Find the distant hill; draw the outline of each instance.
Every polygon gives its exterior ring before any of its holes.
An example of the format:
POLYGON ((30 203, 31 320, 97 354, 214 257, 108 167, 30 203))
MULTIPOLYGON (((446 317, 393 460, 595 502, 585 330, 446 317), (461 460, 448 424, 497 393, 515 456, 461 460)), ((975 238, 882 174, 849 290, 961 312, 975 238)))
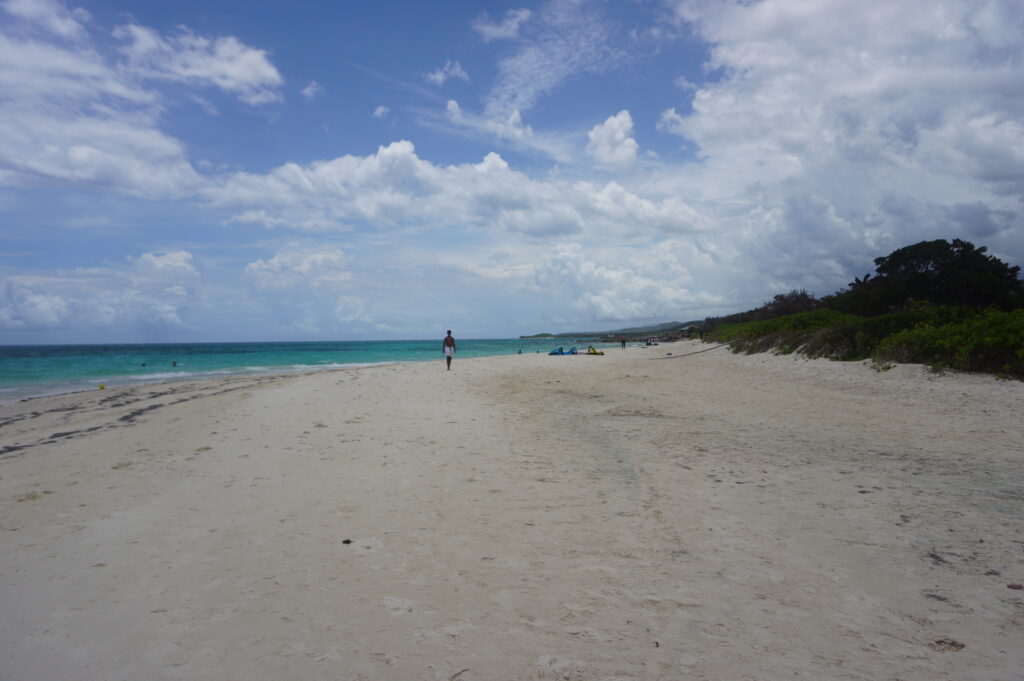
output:
POLYGON ((648 326, 631 327, 611 330, 595 331, 568 332, 555 334, 543 333, 519 337, 523 339, 536 338, 592 338, 623 335, 628 337, 645 336, 653 336, 677 330, 686 326, 695 325, 699 326, 703 324, 703 320, 682 322, 669 322, 648 326))

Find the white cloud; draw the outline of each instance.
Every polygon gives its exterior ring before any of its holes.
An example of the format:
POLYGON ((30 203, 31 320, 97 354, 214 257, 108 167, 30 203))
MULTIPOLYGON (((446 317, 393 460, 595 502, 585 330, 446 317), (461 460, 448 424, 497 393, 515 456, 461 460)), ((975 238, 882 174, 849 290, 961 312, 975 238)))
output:
POLYGON ((526 150, 538 152, 560 163, 576 163, 578 159, 578 147, 575 140, 557 132, 536 132, 531 125, 524 122, 521 113, 517 110, 513 110, 503 117, 489 117, 464 110, 455 100, 448 100, 444 113, 445 120, 461 129, 518 150, 526 150))
MULTIPOLYGON (((138 25, 122 26, 114 32, 129 43, 109 58, 90 42, 85 14, 54 2, 29 3, 18 1, 4 4, 5 11, 49 28, 47 34, 24 33, 16 22, 0 23, 0 89, 9 96, 0 99, 0 167, 0 183, 37 183, 41 177, 104 186, 143 197, 182 197, 194 192, 203 181, 188 160, 184 144, 160 130, 164 107, 163 98, 150 81, 175 80, 198 86, 215 86, 254 105, 276 99, 281 78, 262 51, 251 49, 232 37, 204 38, 183 29, 169 37, 138 25)), ((186 95, 210 113, 216 113, 216 106, 191 92, 186 95)))
POLYGON ((315 80, 311 80, 307 85, 300 90, 300 92, 307 100, 312 101, 324 92, 324 88, 318 84, 315 80))
POLYGON ((608 118, 605 122, 594 126, 588 133, 589 141, 586 148, 588 153, 600 162, 607 164, 619 164, 630 163, 636 160, 638 145, 633 136, 633 123, 632 118, 628 110, 622 110, 617 114, 608 118))
POLYGON ((351 274, 347 266, 347 256, 341 249, 315 244, 292 242, 268 260, 260 259, 250 263, 245 268, 245 273, 261 288, 268 289, 334 287, 351 279, 351 274))
MULTIPOLYGON (((262 52, 234 42, 235 57, 218 51, 219 39, 124 27, 125 52, 107 56, 88 41, 91 22, 52 2, 34 19, 17 1, 3 5, 8 22, 0 25, 0 183, 53 180, 147 197, 184 200, 211 219, 291 232, 320 233, 327 247, 301 240, 253 257, 244 271, 250 289, 284 307, 303 289, 315 289, 323 299, 316 310, 296 310, 300 324, 368 323, 409 312, 406 255, 419 253, 415 274, 443 272, 474 285, 577 302, 579 319, 621 320, 743 310, 789 288, 827 293, 864 273, 872 258, 924 238, 979 238, 1002 258, 1024 261, 1024 25, 1014 2, 909 1, 885 5, 838 0, 828 6, 795 1, 677 3, 675 32, 706 40, 709 60, 700 85, 678 79, 655 128, 680 137, 694 155, 635 163, 642 122, 657 113, 637 101, 592 128, 545 129, 543 112, 533 108, 575 78, 608 72, 620 63, 615 31, 597 4, 555 0, 514 26, 482 112, 449 100, 433 126, 462 135, 475 134, 519 151, 541 150, 558 163, 545 168, 538 154, 485 154, 474 163, 438 163, 419 155, 411 141, 390 141, 373 152, 280 164, 265 173, 191 164, 187 145, 163 132, 169 97, 181 87, 157 90, 166 81, 213 88, 253 104, 279 97, 282 80, 262 52), (404 288, 402 301, 384 310, 385 287, 404 288), (597 175, 581 149, 604 166, 597 175)), ((101 271, 9 277, 0 293, 0 325, 6 329, 100 323, 94 320, 164 320, 184 324, 203 281, 190 255, 147 253, 101 271)), ((476 22, 495 39, 509 20, 476 22)), ((455 75, 457 61, 437 71, 441 84, 455 75)))
POLYGON ((8 126, 0 126, 0 161, 30 181, 40 176, 115 188, 133 194, 149 197, 184 195, 198 184, 200 179, 186 159, 184 148, 179 142, 156 129, 154 117, 145 111, 132 116, 121 112, 106 112, 93 116, 77 116, 69 112, 52 111, 45 115, 17 109, 8 118, 8 126))
POLYGON ((719 225, 720 239, 740 244, 734 256, 765 275, 761 287, 808 279, 800 263, 813 262, 822 276, 807 286, 823 293, 846 282, 875 256, 924 238, 950 238, 970 229, 992 235, 987 244, 1019 260, 1024 253, 1010 235, 1022 228, 1020 201, 1024 196, 1024 103, 1018 83, 1024 82, 1024 64, 1012 56, 1024 53, 1024 16, 1016 2, 909 2, 868 5, 850 0, 819 4, 782 0, 758 2, 677 2, 676 14, 710 44, 708 70, 714 75, 692 93, 692 112, 683 116, 674 107, 662 113, 657 129, 684 137, 701 162, 660 178, 660 191, 685 191, 719 225))
POLYGON ((458 61, 454 61, 448 60, 444 67, 440 67, 425 75, 425 79, 432 84, 439 86, 443 85, 449 78, 456 78, 469 82, 469 76, 458 61))
POLYGON ((129 257, 128 259, 138 277, 148 280, 157 279, 163 281, 170 279, 175 281, 190 280, 198 277, 198 272, 192 264, 192 254, 187 251, 173 251, 175 252, 157 253, 148 252, 136 257, 129 257))
MULTIPOLYGON (((616 39, 613 25, 602 12, 598 5, 580 0, 549 0, 538 11, 512 10, 501 24, 493 24, 485 14, 473 24, 481 35, 498 37, 515 26, 516 50, 499 59, 496 80, 484 99, 483 112, 477 113, 461 109, 449 101, 445 114, 447 120, 469 131, 496 139, 515 149, 539 151, 559 163, 579 162, 577 141, 568 139, 564 131, 538 132, 524 122, 524 116, 545 97, 555 92, 577 77, 598 75, 619 67, 630 60, 627 53, 615 46, 616 39)), ((430 76, 443 83, 440 70, 430 76)))
POLYGON ((463 123, 465 119, 463 112, 457 101, 453 100, 448 100, 446 107, 446 112, 450 120, 456 123, 463 123))
POLYGON ((656 125, 656 129, 662 132, 682 135, 685 127, 685 122, 682 116, 673 107, 662 112, 656 125))
POLYGON ((149 28, 133 24, 116 27, 114 36, 128 43, 120 49, 127 59, 128 68, 141 77, 152 79, 163 79, 199 85, 213 85, 251 105, 261 105, 282 100, 279 89, 284 80, 267 58, 265 51, 247 46, 233 36, 210 38, 198 35, 183 27, 177 34, 163 36, 149 28))
POLYGON ((390 111, 390 108, 386 106, 382 105, 378 105, 374 110, 373 115, 376 118, 385 118, 390 111))
POLYGON ((508 39, 517 37, 522 24, 530 19, 532 12, 528 9, 511 9, 507 11, 505 17, 499 24, 492 21, 485 10, 472 24, 473 29, 487 42, 499 39, 508 39))
POLYGON ((211 102, 205 98, 197 95, 191 95, 189 98, 208 114, 215 116, 220 114, 219 109, 211 102))
POLYGON ((2 293, 0 297, 0 328, 7 330, 24 329, 47 329, 58 328, 68 321, 73 302, 66 299, 44 283, 28 279, 10 278, 3 282, 2 293))
POLYGON ((683 90, 694 90, 698 89, 698 86, 690 81, 684 76, 679 76, 673 81, 676 86, 683 90))
POLYGON ((123 331, 144 327, 183 327, 182 315, 196 298, 201 275, 191 263, 192 255, 184 250, 170 253, 144 253, 137 258, 129 257, 127 264, 74 270, 45 276, 17 275, 7 277, 0 285, 0 330, 15 331, 116 327, 123 331))
POLYGON ((624 58, 622 53, 612 47, 611 27, 595 6, 580 0, 552 0, 537 12, 533 31, 522 39, 518 51, 499 60, 497 82, 486 98, 485 115, 493 119, 504 119, 513 111, 525 112, 534 107, 541 97, 557 89, 570 79, 584 73, 601 73, 624 58))
MULTIPOLYGON (((524 142, 533 136, 533 131, 531 126, 524 124, 519 111, 512 111, 504 120, 498 119, 486 119, 480 121, 482 128, 495 134, 499 139, 514 140, 520 142, 524 142)), ((459 119, 463 121, 467 120, 465 115, 460 115, 459 119)), ((454 116, 452 120, 456 120, 454 116)))
POLYGON ((68 9, 65 5, 55 0, 7 0, 3 4, 3 9, 10 14, 23 20, 33 23, 58 36, 69 39, 78 40, 86 36, 84 25, 89 22, 91 17, 87 11, 81 8, 68 9))
POLYGON ((681 262, 671 248, 664 246, 644 251, 620 253, 588 250, 577 244, 559 244, 547 255, 537 273, 537 282, 544 290, 555 290, 591 318, 604 321, 656 318, 668 319, 682 311, 700 309, 719 302, 719 298, 707 294, 693 293, 688 289, 694 281, 689 268, 681 262))
MULTIPOLYGON (((476 113, 461 109, 449 102, 445 113, 448 121, 484 137, 495 138, 506 146, 521 150, 538 151, 559 163, 578 163, 578 142, 566 136, 565 131, 537 131, 524 122, 524 115, 544 97, 556 91, 578 76, 602 74, 629 60, 625 52, 613 46, 613 28, 598 6, 578 0, 551 0, 530 16, 510 13, 510 17, 523 17, 517 28, 530 27, 517 35, 516 50, 499 60, 496 81, 484 98, 483 112, 476 113)), ((485 19, 477 21, 477 26, 490 26, 485 19)))
POLYGON ((337 299, 335 307, 334 313, 337 320, 344 323, 360 322, 365 323, 371 323, 372 321, 367 313, 367 303, 365 299, 351 296, 342 296, 337 299))
POLYGON ((607 236, 692 233, 706 228, 700 216, 676 194, 646 196, 612 181, 602 186, 549 179, 536 180, 513 170, 499 155, 490 152, 480 163, 440 166, 421 159, 410 142, 403 141, 380 147, 376 153, 365 157, 347 156, 308 165, 287 164, 262 175, 237 173, 220 176, 204 195, 213 205, 241 209, 232 219, 270 227, 288 227, 316 231, 346 229, 365 223, 384 231, 414 227, 473 229, 497 229, 511 233, 546 235, 577 233, 584 229, 607 236))

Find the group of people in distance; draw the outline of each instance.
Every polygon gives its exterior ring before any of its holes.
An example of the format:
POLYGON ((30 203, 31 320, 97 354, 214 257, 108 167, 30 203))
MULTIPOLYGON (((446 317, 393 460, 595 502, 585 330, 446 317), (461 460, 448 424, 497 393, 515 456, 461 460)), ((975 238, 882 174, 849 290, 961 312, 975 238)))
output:
MULTIPOLYGON (((447 370, 451 370, 451 363, 456 351, 456 341, 452 335, 452 331, 447 329, 447 334, 442 343, 442 351, 446 359, 447 370)), ((627 344, 624 336, 620 336, 621 345, 624 350, 627 344)), ((595 350, 591 345, 588 352, 591 354, 605 354, 595 350)), ((520 349, 519 354, 523 353, 520 349)))

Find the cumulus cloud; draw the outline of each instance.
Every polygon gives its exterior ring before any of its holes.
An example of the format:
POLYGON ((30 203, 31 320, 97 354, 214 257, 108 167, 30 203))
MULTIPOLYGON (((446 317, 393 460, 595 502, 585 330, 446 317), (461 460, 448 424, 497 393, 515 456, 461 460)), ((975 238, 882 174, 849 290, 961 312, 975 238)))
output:
POLYGON ((628 110, 622 110, 617 114, 610 117, 604 122, 595 126, 589 131, 586 151, 600 162, 607 164, 619 164, 630 163, 636 159, 638 144, 632 136, 633 132, 633 120, 628 110))
POLYGON ((465 121, 465 117, 461 108, 456 100, 449 100, 446 104, 446 113, 451 121, 457 123, 462 123, 465 121))
POLYGON ((249 277, 261 288, 268 289, 333 287, 350 279, 352 275, 347 266, 347 256, 341 249, 314 244, 308 244, 293 242, 267 260, 259 259, 248 264, 245 268, 245 274, 249 277))
POLYGON ((662 112, 656 125, 656 129, 662 132, 683 135, 685 122, 682 116, 678 113, 674 107, 662 112))
POLYGON ((657 129, 683 137, 702 163, 661 180, 693 195, 716 198, 728 211, 707 205, 723 236, 745 245, 735 255, 764 273, 764 287, 800 278, 799 261, 831 274, 817 283, 819 292, 850 280, 841 273, 897 247, 925 238, 949 238, 963 233, 992 236, 991 244, 1020 259, 1024 251, 1005 236, 1021 226, 1019 202, 1024 196, 1024 97, 1016 83, 1024 82, 1024 64, 1010 56, 1024 52, 1024 16, 1016 2, 906 2, 872 7, 850 0, 818 5, 786 0, 757 2, 675 2, 676 16, 710 45, 707 69, 716 76, 692 91, 691 112, 683 116, 674 107, 662 113, 657 129))
POLYGON ((300 90, 300 92, 307 100, 312 101, 324 92, 324 88, 318 84, 315 80, 311 80, 307 85, 300 90))
MULTIPOLYGON (((0 127, 0 182, 35 182, 44 177, 113 188, 148 198, 186 196, 203 181, 188 161, 184 145, 159 129, 164 99, 146 81, 174 80, 197 86, 212 85, 253 105, 276 100, 281 77, 262 52, 248 47, 233 37, 205 38, 182 28, 176 35, 163 36, 150 29, 132 24, 114 31, 126 43, 114 57, 107 57, 92 43, 85 26, 87 15, 52 1, 29 3, 20 0, 6 3, 3 8, 21 21, 49 27, 47 34, 25 34, 16 22, 0 23, 0 88, 9 96, 0 98, 0 114, 6 123, 0 127)), ((213 105, 199 97, 200 105, 215 113, 213 105)))
POLYGON ((625 255, 588 250, 578 244, 557 245, 544 259, 536 274, 538 283, 542 288, 558 290, 590 317, 603 321, 666 317, 683 311, 705 307, 718 301, 717 297, 689 291, 693 278, 689 270, 670 249, 664 246, 648 251, 642 251, 625 255))
POLYGON ((676 195, 645 196, 614 181, 604 184, 537 179, 512 169, 498 154, 488 153, 480 163, 436 165, 419 157, 412 142, 403 141, 380 147, 376 153, 364 157, 348 156, 307 165, 287 164, 264 174, 235 173, 221 176, 206 191, 206 199, 217 206, 241 208, 232 219, 272 227, 304 228, 313 231, 348 229, 357 224, 373 224, 379 231, 419 226, 471 229, 495 229, 511 233, 554 235, 580 232, 584 227, 605 237, 658 233, 693 233, 706 227, 693 208, 676 195))
POLYGON ((353 291, 353 275, 351 258, 342 248, 309 241, 291 241, 278 248, 270 257, 258 259, 248 263, 243 270, 244 277, 256 290, 261 303, 278 309, 273 325, 286 325, 307 335, 320 333, 328 329, 337 329, 339 324, 367 324, 372 322, 369 316, 369 305, 364 297, 353 291))
MULTIPOLYGON (((1013 3, 943 4, 942 11, 926 11, 932 4, 900 3, 868 11, 859 3, 848 1, 826 7, 779 0, 748 5, 735 3, 679 3, 678 14, 692 22, 713 45, 709 67, 723 71, 726 77, 697 91, 693 114, 682 120, 673 117, 673 130, 696 141, 707 152, 726 157, 758 142, 764 162, 789 157, 805 162, 875 162, 885 165, 910 163, 923 171, 936 162, 966 161, 979 179, 1019 176, 1023 157, 1019 119, 1022 97, 1011 95, 1024 67, 1006 62, 1009 47, 1005 30, 979 28, 982 18, 996 13, 1003 23, 1024 28, 1024 13, 1009 9, 1013 3), (1020 153, 988 155, 999 145, 1020 153)), ((1015 45, 1024 47, 1024 34, 1015 45)))
POLYGON ((494 40, 514 38, 518 36, 521 25, 530 19, 533 14, 529 9, 511 9, 507 11, 504 19, 500 22, 493 22, 485 10, 472 24, 473 29, 487 42, 494 40))
MULTIPOLYGON (((490 153, 466 163, 439 163, 420 156, 410 140, 390 141, 371 153, 280 165, 264 172, 196 173, 183 143, 160 131, 167 96, 152 85, 168 81, 210 89, 259 105, 279 97, 281 82, 263 51, 183 31, 165 35, 139 26, 120 29, 124 50, 110 58, 88 42, 91 20, 54 2, 31 4, 9 0, 0 29, 0 89, 17 97, 0 99, 0 182, 31 182, 47 178, 153 197, 183 198, 235 224, 310 234, 345 231, 346 250, 297 241, 248 263, 246 281, 266 299, 282 299, 303 288, 317 289, 327 302, 315 319, 365 323, 371 307, 364 282, 352 273, 378 245, 447 236, 482 245, 472 254, 457 249, 430 261, 475 281, 501 281, 503 288, 557 289, 577 304, 581 319, 621 320, 732 311, 759 304, 775 293, 799 287, 826 294, 868 269, 872 258, 919 239, 961 236, 981 240, 1001 257, 1024 261, 1021 202, 1024 197, 1024 64, 1024 19, 1012 0, 973 3, 909 1, 884 5, 839 0, 826 6, 792 0, 749 2, 671 2, 677 29, 706 42, 708 61, 700 85, 677 79, 655 128, 682 140, 693 155, 678 161, 632 163, 639 152, 633 123, 654 115, 637 102, 590 129, 550 131, 530 109, 577 77, 606 73, 621 62, 614 28, 597 3, 553 0, 529 15, 478 19, 473 26, 484 39, 514 38, 498 56, 496 80, 475 112, 450 99, 433 123, 498 139, 516 150, 542 149, 560 163, 547 167, 531 158, 490 153), (579 153, 583 146, 603 167, 598 177, 579 153)), ((83 318, 181 320, 201 280, 191 258, 173 252, 144 254, 103 272, 8 278, 0 305, 0 325, 53 327, 83 318)), ((454 61, 435 71, 439 85, 465 71, 454 61)), ((421 84, 418 91, 440 101, 437 92, 421 84)))
POLYGON ((532 126, 524 125, 520 112, 517 110, 512 112, 503 120, 497 119, 487 120, 486 127, 501 137, 519 140, 533 136, 532 126))
POLYGON ((450 78, 457 78, 465 81, 469 81, 469 76, 458 61, 454 61, 448 60, 444 67, 440 67, 425 75, 425 79, 434 85, 441 86, 450 78))
POLYGON ((148 326, 180 327, 185 324, 181 316, 196 297, 201 275, 191 263, 192 255, 184 250, 170 253, 144 253, 137 257, 129 257, 126 264, 67 271, 44 276, 32 275, 15 275, 6 278, 0 286, 0 331, 33 331, 69 328, 96 328, 117 326, 122 330, 148 326))
POLYGON ((0 328, 5 330, 38 329, 51 329, 60 327, 69 321, 71 308, 77 301, 66 299, 58 288, 50 283, 30 278, 13 277, 4 281, 0 295, 0 328))

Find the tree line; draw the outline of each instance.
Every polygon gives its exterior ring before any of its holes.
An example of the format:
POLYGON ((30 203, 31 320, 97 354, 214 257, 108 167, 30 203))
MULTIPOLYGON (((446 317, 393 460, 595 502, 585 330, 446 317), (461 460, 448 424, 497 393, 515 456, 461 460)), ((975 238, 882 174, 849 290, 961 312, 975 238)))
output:
POLYGON ((858 277, 844 289, 818 299, 803 289, 777 295, 755 310, 705 320, 705 337, 733 343, 733 350, 791 352, 848 360, 873 358, 880 367, 895 362, 920 362, 936 367, 990 372, 1024 378, 1024 283, 1020 278, 1020 266, 1009 265, 966 240, 938 240, 918 242, 874 259, 875 273, 858 277))

